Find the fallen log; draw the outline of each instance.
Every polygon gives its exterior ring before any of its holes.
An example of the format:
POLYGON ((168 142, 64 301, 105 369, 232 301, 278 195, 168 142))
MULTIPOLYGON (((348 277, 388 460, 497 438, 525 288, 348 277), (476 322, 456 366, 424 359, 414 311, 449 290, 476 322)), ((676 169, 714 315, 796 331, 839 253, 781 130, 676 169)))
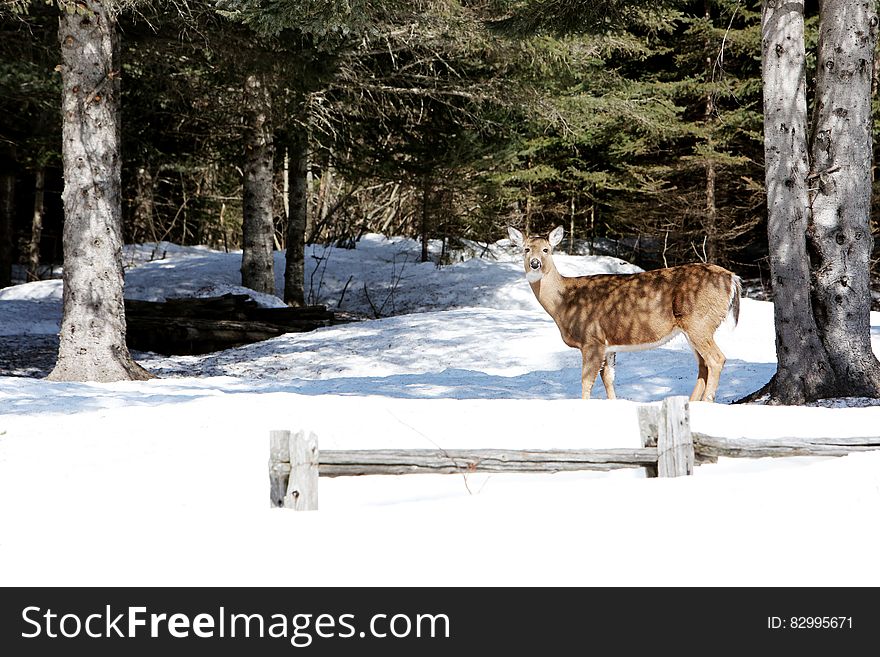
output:
POLYGON ((261 341, 292 332, 303 332, 334 324, 353 321, 353 317, 330 312, 323 306, 268 308, 262 307, 245 295, 227 294, 219 297, 199 298, 176 298, 161 302, 126 300, 127 344, 131 350, 154 352, 165 355, 198 355, 261 341))

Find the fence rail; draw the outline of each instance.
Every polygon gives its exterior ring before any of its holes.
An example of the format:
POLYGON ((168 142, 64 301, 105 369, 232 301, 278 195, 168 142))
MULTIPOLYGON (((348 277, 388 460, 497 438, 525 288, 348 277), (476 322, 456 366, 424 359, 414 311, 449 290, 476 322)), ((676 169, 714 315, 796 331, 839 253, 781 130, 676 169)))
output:
MULTIPOLYGON (((486 472, 493 473, 516 472, 545 472, 574 471, 588 469, 604 470, 651 465, 657 462, 657 448, 621 448, 596 450, 509 450, 487 449, 463 450, 418 449, 404 450, 361 450, 321 452, 318 465, 320 476, 330 477, 387 474, 397 475, 426 473, 431 474, 452 474, 464 472, 486 472)), ((278 472, 289 471, 289 464, 281 463, 278 472)))
POLYGON ((694 432, 693 437, 695 447, 702 455, 718 457, 750 457, 754 458, 767 457, 810 456, 845 456, 851 452, 880 449, 880 437, 814 438, 787 437, 774 439, 720 438, 694 432))
POLYGON ((691 431, 687 397, 669 397, 658 406, 639 406, 638 419, 643 448, 625 448, 564 450, 440 449, 329 450, 319 452, 317 436, 284 430, 270 432, 270 498, 272 506, 304 510, 318 509, 318 476, 330 477, 387 474, 453 474, 475 472, 504 473, 523 473, 598 470, 643 467, 649 476, 672 477, 693 474, 694 463, 714 462, 719 457, 843 456, 851 452, 880 449, 880 437, 751 439, 747 438, 721 438, 691 431))

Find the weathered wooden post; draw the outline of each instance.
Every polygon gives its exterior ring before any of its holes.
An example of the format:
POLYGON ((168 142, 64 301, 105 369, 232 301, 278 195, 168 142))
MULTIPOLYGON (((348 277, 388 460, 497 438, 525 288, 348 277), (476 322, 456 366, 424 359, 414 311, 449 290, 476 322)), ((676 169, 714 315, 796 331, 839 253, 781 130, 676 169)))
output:
MULTIPOLYGON (((662 408, 654 406, 644 405, 637 408, 638 423, 641 437, 642 446, 646 448, 657 448, 658 427, 662 408)), ((658 472, 657 463, 645 466, 646 477, 653 478, 658 476, 658 472)))
POLYGON ((280 430, 272 430, 270 434, 270 458, 269 465, 270 487, 270 503, 272 507, 283 507, 288 485, 290 471, 289 452, 290 431, 280 430))
POLYGON ((293 433, 289 431, 271 431, 270 436, 270 494, 272 506, 288 508, 296 510, 318 510, 318 490, 319 462, 317 437, 311 432, 307 438, 304 431, 293 433))
POLYGON ((290 463, 291 469, 285 501, 285 507, 297 510, 318 510, 319 461, 317 437, 312 432, 306 439, 305 432, 301 430, 292 435, 290 441, 290 463))
POLYGON ((651 465, 645 466, 647 477, 673 477, 693 474, 695 455, 693 439, 690 431, 688 398, 682 396, 666 398, 659 407, 645 405, 637 408, 638 423, 643 447, 657 447, 658 459, 656 466, 651 465))
POLYGON ((694 446, 690 427, 688 398, 683 396, 677 396, 663 399, 658 427, 657 447, 658 451, 658 477, 674 477, 693 474, 694 466, 694 446))

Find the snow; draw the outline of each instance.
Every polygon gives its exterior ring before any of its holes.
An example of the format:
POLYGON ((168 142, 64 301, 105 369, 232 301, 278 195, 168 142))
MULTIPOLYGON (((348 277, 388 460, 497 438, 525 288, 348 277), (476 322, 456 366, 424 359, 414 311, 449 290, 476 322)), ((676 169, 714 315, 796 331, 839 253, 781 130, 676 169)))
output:
MULTIPOLYGON (((367 319, 201 356, 133 355, 159 379, 111 384, 47 382, 33 354, 48 353, 61 317, 61 280, 48 280, 0 289, 0 348, 6 350, 0 395, 0 583, 6 586, 195 586, 696 585, 700 586, 879 585, 880 453, 862 452, 839 458, 724 459, 679 479, 648 479, 637 469, 606 473, 421 475, 321 478, 318 512, 300 513, 268 507, 268 432, 276 428, 314 431, 322 449, 639 447, 636 407, 690 392, 697 370, 682 337, 651 351, 618 354, 616 388, 621 400, 607 401, 599 383, 590 402, 580 400, 580 357, 562 343, 555 325, 533 298, 517 256, 506 240, 490 245, 471 244, 444 266, 418 262, 419 245, 411 240, 367 234, 354 249, 309 246, 307 282, 312 301, 367 319)), ((835 400, 813 408, 729 404, 767 381, 775 369, 772 304, 744 298, 738 328, 722 327, 716 339, 728 358, 716 404, 691 403, 693 430, 726 437, 867 436, 880 424, 880 408, 868 400, 835 400)), ((146 300, 246 292, 264 306, 281 305, 280 300, 239 287, 240 253, 162 243, 126 247, 126 297, 146 300)), ((617 258, 560 255, 555 260, 564 275, 639 270, 617 258)), ((283 253, 276 255, 277 288, 283 289, 283 253)), ((880 315, 871 314, 876 348, 880 339, 880 315)))

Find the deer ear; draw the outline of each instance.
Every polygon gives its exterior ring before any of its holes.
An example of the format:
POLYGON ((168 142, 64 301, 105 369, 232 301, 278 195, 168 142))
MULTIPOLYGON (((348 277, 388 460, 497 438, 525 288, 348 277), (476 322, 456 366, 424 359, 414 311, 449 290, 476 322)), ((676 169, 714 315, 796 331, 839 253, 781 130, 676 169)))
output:
POLYGON ((564 233, 564 228, 560 225, 551 231, 548 237, 548 241, 549 241, 552 247, 555 247, 562 241, 564 233))
POLYGON ((522 233, 518 230, 512 227, 508 227, 508 234, 512 242, 519 247, 522 247, 524 243, 524 238, 522 233))

